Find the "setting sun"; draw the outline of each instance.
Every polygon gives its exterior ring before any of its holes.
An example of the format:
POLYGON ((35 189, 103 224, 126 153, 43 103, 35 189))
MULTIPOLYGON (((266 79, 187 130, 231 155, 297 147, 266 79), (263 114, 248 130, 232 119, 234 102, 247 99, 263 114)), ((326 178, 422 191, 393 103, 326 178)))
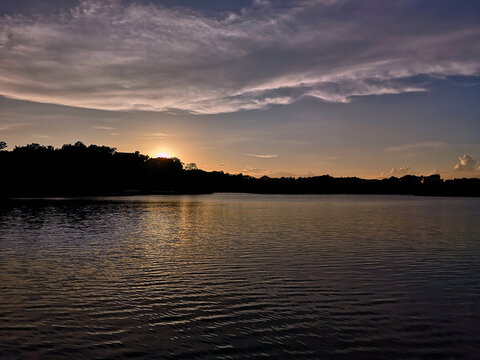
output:
POLYGON ((171 157, 169 153, 165 152, 159 152, 161 153, 157 153, 156 156, 158 158, 169 158, 171 157))

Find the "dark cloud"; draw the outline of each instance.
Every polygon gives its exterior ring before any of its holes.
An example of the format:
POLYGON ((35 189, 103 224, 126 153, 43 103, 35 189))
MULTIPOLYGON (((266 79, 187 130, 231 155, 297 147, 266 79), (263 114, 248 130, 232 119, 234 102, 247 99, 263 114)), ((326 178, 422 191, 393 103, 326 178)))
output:
POLYGON ((0 17, 0 94, 11 98, 106 110, 182 111, 209 114, 263 108, 276 104, 289 104, 305 97, 312 97, 331 102, 349 102, 353 96, 395 94, 428 90, 429 79, 457 75, 478 75, 480 70, 480 24, 472 13, 460 11, 458 16, 432 12, 422 1, 380 1, 316 0, 278 3, 269 1, 243 2, 241 8, 233 6, 212 13, 185 6, 176 7, 144 2, 104 1, 83 0, 68 9, 62 8, 50 15, 44 11, 35 15, 10 13, 0 17), (419 75, 425 75, 422 84, 414 79, 419 75))

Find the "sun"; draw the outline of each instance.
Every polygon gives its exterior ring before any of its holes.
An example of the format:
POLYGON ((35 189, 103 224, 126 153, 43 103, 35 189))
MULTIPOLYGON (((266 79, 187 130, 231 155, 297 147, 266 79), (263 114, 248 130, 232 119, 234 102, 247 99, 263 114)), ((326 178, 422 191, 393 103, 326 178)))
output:
POLYGON ((161 153, 157 153, 156 156, 158 158, 169 158, 171 157, 169 153, 165 152, 159 152, 161 153))

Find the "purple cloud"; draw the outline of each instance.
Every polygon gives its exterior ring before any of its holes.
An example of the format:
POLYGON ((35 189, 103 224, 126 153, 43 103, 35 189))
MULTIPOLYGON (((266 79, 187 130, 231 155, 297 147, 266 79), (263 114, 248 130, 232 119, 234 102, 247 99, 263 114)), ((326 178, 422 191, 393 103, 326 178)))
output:
POLYGON ((128 4, 115 0, 103 1, 84 0, 77 6, 59 15, 5 15, 0 18, 0 94, 12 98, 98 109, 164 111, 173 109, 194 113, 212 114, 264 108, 277 104, 289 104, 307 96, 330 102, 349 102, 355 96, 395 94, 428 90, 428 80, 418 83, 412 79, 421 74, 425 79, 459 75, 478 75, 480 71, 480 26, 477 22, 412 15, 410 2, 386 2, 364 1, 360 7, 352 0, 300 1, 289 7, 277 7, 267 1, 260 1, 236 13, 227 13, 213 17, 183 8, 170 8, 152 5, 128 4))

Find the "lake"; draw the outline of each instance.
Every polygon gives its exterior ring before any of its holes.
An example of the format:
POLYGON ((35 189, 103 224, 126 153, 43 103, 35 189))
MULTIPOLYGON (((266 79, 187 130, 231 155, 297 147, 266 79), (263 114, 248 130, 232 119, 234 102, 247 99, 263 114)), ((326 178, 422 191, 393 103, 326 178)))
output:
POLYGON ((75 359, 161 358, 182 359, 237 359, 270 357, 276 359, 472 359, 480 357, 480 199, 395 196, 214 194, 194 196, 143 196, 78 199, 18 200, 0 208, 0 359, 70 358, 75 359))

